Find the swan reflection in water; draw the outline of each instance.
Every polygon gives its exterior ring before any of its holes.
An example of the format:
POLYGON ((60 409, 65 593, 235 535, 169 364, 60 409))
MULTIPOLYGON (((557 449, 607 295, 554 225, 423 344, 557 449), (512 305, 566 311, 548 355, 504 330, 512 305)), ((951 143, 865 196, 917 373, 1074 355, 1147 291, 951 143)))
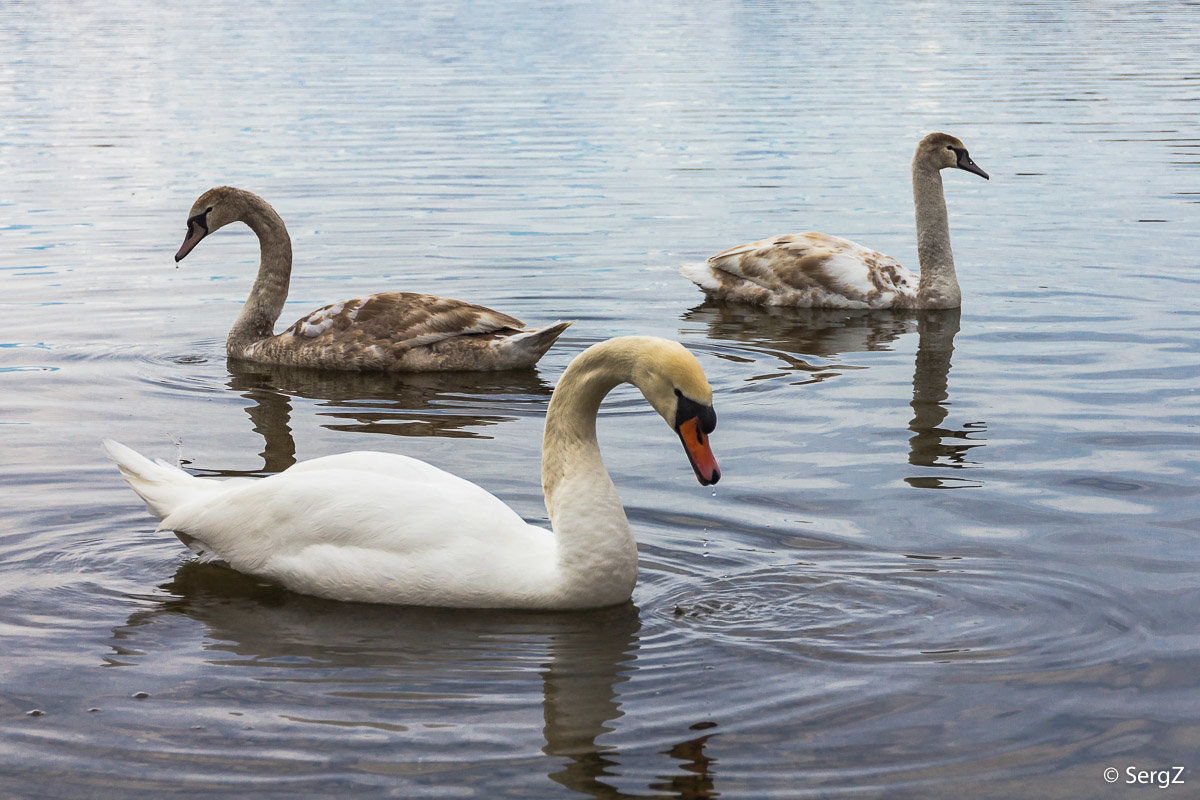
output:
MULTIPOLYGON (((859 310, 808 308, 758 307, 710 300, 689 310, 681 317, 682 321, 703 326, 699 332, 715 343, 732 342, 738 346, 731 350, 717 350, 714 354, 732 361, 754 362, 765 361, 778 365, 773 372, 752 375, 746 380, 764 380, 801 373, 797 384, 817 382, 839 375, 843 370, 860 368, 839 361, 838 356, 846 353, 891 350, 893 343, 903 335, 917 330, 913 312, 863 309, 859 310)), ((680 333, 692 332, 685 328, 680 333)))
MULTIPOLYGON (((955 338, 960 326, 960 310, 922 311, 918 319, 919 339, 914 368, 912 407, 914 415, 908 427, 913 434, 909 440, 909 463, 915 466, 960 469, 976 466, 978 462, 968 459, 967 452, 985 443, 977 438, 987 430, 984 422, 968 422, 957 428, 942 427, 950 408, 948 384, 955 338)), ((979 485, 977 483, 934 476, 905 477, 906 482, 917 488, 950 488, 979 485)))
MULTIPOLYGON (((984 444, 985 422, 971 421, 956 427, 943 427, 951 406, 949 380, 955 337, 960 327, 960 309, 914 311, 821 309, 763 307, 707 301, 682 315, 683 322, 703 324, 702 334, 718 345, 729 341, 736 347, 716 350, 715 355, 733 361, 773 364, 770 372, 756 371, 745 379, 751 382, 803 375, 794 384, 815 383, 844 375, 845 371, 866 369, 839 358, 848 353, 894 350, 898 339, 915 331, 918 335, 912 390, 908 463, 912 466, 958 470, 978 466, 967 452, 984 444)), ((908 484, 917 488, 953 488, 977 486, 976 482, 943 476, 920 475, 903 478, 908 484)))
MULTIPOLYGON (((220 566, 191 561, 181 565, 161 595, 114 630, 110 666, 128 665, 155 656, 156 622, 179 615, 204 625, 203 657, 209 665, 230 670, 219 681, 241 680, 246 685, 229 696, 231 709, 196 709, 199 714, 256 713, 334 731, 366 729, 388 733, 401 746, 382 749, 380 759, 420 761, 421 769, 410 773, 403 764, 372 764, 357 748, 353 734, 345 738, 346 760, 377 774, 453 774, 455 769, 477 769, 481 762, 502 773, 506 756, 517 766, 528 757, 522 752, 495 754, 496 741, 512 742, 511 728, 525 717, 532 697, 540 695, 547 779, 584 795, 605 798, 646 797, 645 793, 624 794, 605 778, 621 771, 623 754, 618 746, 598 742, 624 714, 617 688, 638 672, 639 611, 632 603, 586 612, 550 613, 462 610, 341 603, 300 595, 220 566), (430 725, 459 729, 469 739, 452 748, 422 740, 421 731, 430 725), (540 693, 529 683, 536 669, 541 675, 540 693)), ((657 753, 667 761, 652 784, 653 796, 697 800, 714 797, 715 761, 704 752, 707 741, 716 733, 716 723, 704 719, 683 728, 678 742, 657 753)), ((295 747, 320 739, 325 757, 337 758, 337 736, 299 730, 295 747)), ((196 703, 222 703, 226 695, 200 689, 196 703)), ((219 755, 206 751, 206 766, 222 770, 219 755)), ((229 759, 241 758, 237 743, 230 743, 229 759)), ((296 769, 286 758, 277 765, 281 771, 296 769)))
POLYGON ((543 413, 553 389, 534 369, 493 372, 383 374, 339 372, 228 360, 229 387, 251 403, 245 409, 255 430, 265 441, 262 470, 199 470, 204 477, 264 476, 280 472, 296 463, 296 447, 291 428, 292 399, 317 400, 317 415, 330 420, 323 426, 331 430, 363 433, 456 438, 487 438, 477 430, 502 423, 525 413, 543 413))

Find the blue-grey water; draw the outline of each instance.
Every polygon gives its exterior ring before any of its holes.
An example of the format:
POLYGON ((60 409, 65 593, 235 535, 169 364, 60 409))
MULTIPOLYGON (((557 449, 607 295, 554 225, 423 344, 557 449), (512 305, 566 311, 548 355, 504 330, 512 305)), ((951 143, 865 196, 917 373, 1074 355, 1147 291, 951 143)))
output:
POLYGON ((0 16, 0 798, 256 797, 1055 798, 1196 797, 1200 787, 1200 6, 1193 2, 625 2, 170 2, 10 0, 0 16), (719 423, 712 440, 725 475, 714 491, 697 485, 674 437, 633 389, 618 389, 601 411, 601 445, 640 542, 642 571, 631 605, 575 615, 457 612, 324 603, 189 560, 103 460, 98 441, 107 436, 206 474, 271 474, 298 460, 362 447, 414 455, 482 484, 534 523, 545 519, 538 480, 541 422, 555 380, 587 344, 627 332, 675 337, 697 354, 714 385, 719 423), (174 267, 191 201, 215 184, 241 185, 266 197, 289 224, 297 261, 285 323, 324 303, 384 290, 425 291, 490 305, 532 323, 578 320, 536 370, 511 374, 370 378, 228 364, 222 346, 257 265, 257 242, 244 226, 221 231, 174 267), (676 267, 748 240, 809 229, 844 235, 917 267, 908 166, 914 142, 934 129, 959 135, 992 181, 961 172, 944 176, 964 302, 961 315, 770 311, 707 303, 676 267))

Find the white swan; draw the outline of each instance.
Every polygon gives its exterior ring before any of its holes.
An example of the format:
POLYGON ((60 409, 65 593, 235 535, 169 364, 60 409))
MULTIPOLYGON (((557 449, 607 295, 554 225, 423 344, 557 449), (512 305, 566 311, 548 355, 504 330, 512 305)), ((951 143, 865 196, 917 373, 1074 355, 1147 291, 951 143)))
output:
POLYGON ((484 307, 425 294, 409 293, 381 293, 324 306, 302 318, 276 336, 273 329, 286 301, 292 265, 291 241, 282 219, 264 199, 246 190, 222 185, 209 190, 199 197, 190 211, 185 238, 175 257, 176 263, 189 254, 204 237, 224 226, 240 220, 250 227, 260 239, 260 268, 244 308, 227 336, 227 354, 233 358, 294 366, 363 371, 503 370, 533 366, 571 323, 562 321, 541 329, 526 330, 520 320, 484 307))
POLYGON ((911 160, 920 278, 891 258, 842 238, 814 232, 778 236, 726 250, 701 263, 684 265, 680 272, 713 298, 776 306, 851 308, 958 308, 961 304, 961 293, 956 277, 949 235, 949 226, 940 170, 955 167, 988 178, 988 174, 974 163, 961 140, 944 133, 931 133, 920 141, 911 160))
POLYGON ((267 478, 218 480, 195 477, 162 461, 153 462, 109 439, 103 444, 126 481, 162 521, 157 530, 170 530, 202 558, 222 561, 237 570, 271 579, 293 590, 339 600, 439 606, 562 609, 599 607, 629 600, 637 575, 637 548, 621 502, 603 464, 596 438, 596 416, 603 397, 619 383, 632 382, 680 437, 699 481, 707 486, 721 477, 706 436, 716 426, 710 387, 696 359, 678 343, 650 337, 620 337, 589 347, 571 362, 552 395, 545 422, 541 479, 553 531, 527 524, 501 501, 476 485, 414 458, 378 452, 354 452, 308 460, 267 478))

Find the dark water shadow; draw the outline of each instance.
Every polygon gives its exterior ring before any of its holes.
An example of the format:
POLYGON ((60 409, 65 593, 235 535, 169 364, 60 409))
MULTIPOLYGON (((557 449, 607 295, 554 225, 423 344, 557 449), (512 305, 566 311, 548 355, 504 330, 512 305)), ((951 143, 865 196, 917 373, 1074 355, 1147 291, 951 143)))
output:
MULTIPOLYGON (((587 796, 599 798, 670 798, 696 800, 715 797, 715 761, 704 753, 706 744, 716 733, 717 723, 705 719, 688 726, 677 743, 660 753, 671 764, 643 793, 627 794, 605 779, 621 769, 622 754, 617 746, 596 741, 624 717, 618 687, 638 671, 640 612, 632 603, 584 612, 535 612, 445 609, 335 602, 300 594, 221 566, 191 561, 181 564, 172 580, 161 587, 170 597, 139 598, 153 604, 130 615, 125 624, 113 630, 113 654, 105 660, 109 666, 124 666, 149 657, 152 650, 138 645, 143 631, 165 617, 181 615, 204 625, 209 664, 248 669, 263 665, 319 672, 319 677, 304 677, 301 682, 316 692, 351 697, 348 675, 367 673, 366 681, 375 687, 420 685, 424 703, 443 681, 452 688, 443 701, 448 716, 454 716, 455 689, 472 698, 494 691, 518 696, 528 693, 526 662, 540 660, 544 753, 550 760, 545 772, 550 781, 587 796)), ((404 716, 395 699, 379 696, 378 716, 404 716)), ((405 731, 401 719, 396 724, 377 723, 379 729, 405 731)), ((272 692, 266 691, 263 702, 272 703, 272 692)), ((245 681, 253 684, 258 676, 246 674, 245 681)), ((277 684, 278 674, 262 678, 277 684)), ((240 693, 245 703, 253 694, 240 693)))
POLYGON ((489 438, 479 430, 512 420, 525 413, 543 413, 553 389, 535 370, 492 372, 375 374, 320 370, 230 360, 226 363, 231 377, 226 385, 251 403, 245 407, 255 431, 264 438, 263 467, 258 470, 198 471, 200 475, 225 477, 270 475, 282 471, 296 462, 296 446, 292 432, 293 399, 316 400, 317 415, 328 420, 321 426, 336 431, 404 436, 460 438, 489 438))

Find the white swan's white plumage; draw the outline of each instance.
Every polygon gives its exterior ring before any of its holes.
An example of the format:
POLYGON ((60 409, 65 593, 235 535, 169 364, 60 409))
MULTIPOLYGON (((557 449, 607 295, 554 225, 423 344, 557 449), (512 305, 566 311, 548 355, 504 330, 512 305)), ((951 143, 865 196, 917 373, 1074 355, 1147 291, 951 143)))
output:
POLYGON ((202 558, 219 560, 240 571, 272 579, 296 591, 339 600, 463 607, 558 608, 599 607, 629 600, 637 573, 637 548, 616 491, 601 460, 595 434, 596 413, 603 396, 620 382, 632 382, 678 433, 701 483, 714 483, 721 477, 705 436, 716 426, 709 386, 696 359, 677 343, 646 337, 621 337, 588 348, 571 363, 553 394, 546 421, 541 475, 553 531, 530 525, 504 503, 475 484, 414 458, 379 452, 352 452, 305 461, 268 478, 219 480, 195 477, 162 461, 152 461, 111 440, 103 443, 127 482, 162 521, 157 530, 172 531, 202 558))
POLYGON ((521 320, 482 306, 426 294, 406 292, 387 292, 326 305, 299 319, 278 335, 273 330, 286 300, 292 267, 291 241, 283 220, 264 199, 244 189, 222 186, 208 190, 194 202, 187 223, 187 234, 174 259, 180 262, 208 235, 233 222, 243 222, 255 232, 260 242, 260 267, 247 301, 228 334, 226 346, 229 357, 264 363, 343 370, 404 372, 463 370, 503 370, 532 367, 571 323, 562 321, 543 328, 525 330, 521 320))
POLYGON ((945 133, 933 133, 921 139, 913 155, 912 173, 920 271, 919 277, 886 255, 841 238, 814 232, 777 236, 726 250, 701 263, 684 265, 680 272, 712 298, 764 305, 821 308, 957 308, 961 303, 961 291, 957 281, 950 243, 948 221, 940 170, 955 167, 989 178, 987 174, 975 164, 961 141, 945 133))

